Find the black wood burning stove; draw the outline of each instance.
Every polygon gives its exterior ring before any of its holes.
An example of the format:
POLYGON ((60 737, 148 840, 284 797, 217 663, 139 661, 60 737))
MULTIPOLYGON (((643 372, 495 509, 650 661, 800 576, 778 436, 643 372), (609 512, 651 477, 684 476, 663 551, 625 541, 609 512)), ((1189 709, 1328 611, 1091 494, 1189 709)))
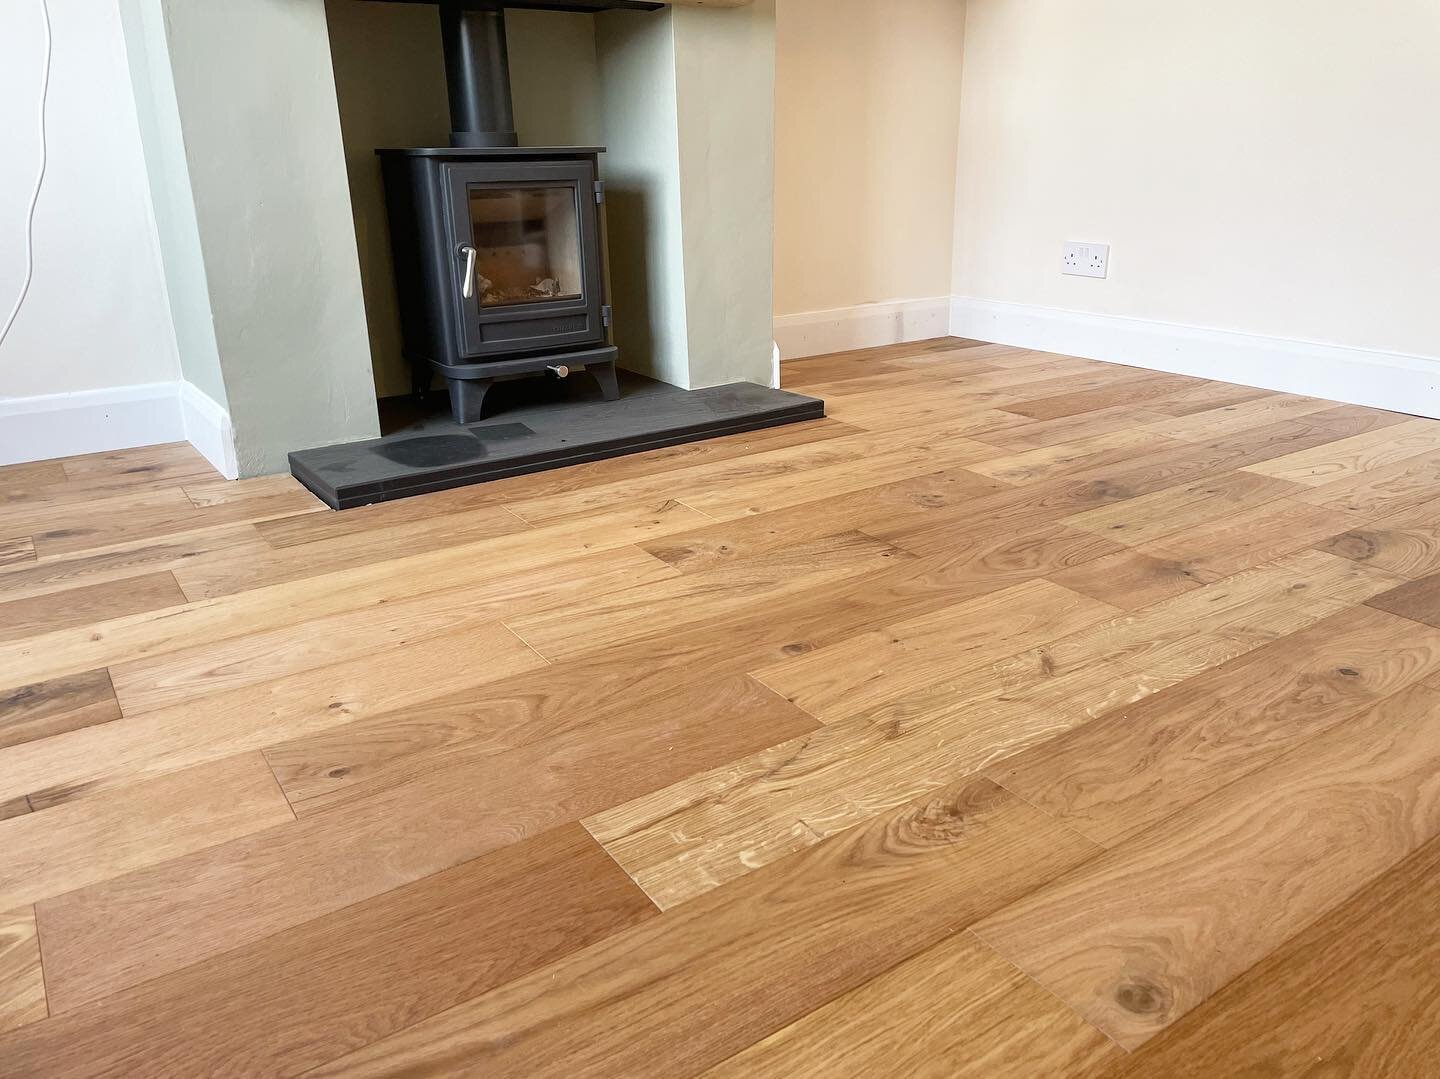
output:
MULTIPOLYGON (((610 308, 604 295, 602 205, 605 191, 597 170, 602 147, 519 147, 514 129, 503 5, 485 0, 438 0, 453 129, 450 148, 378 149, 384 174, 405 351, 417 392, 427 389, 435 371, 447 380, 455 422, 478 423, 487 389, 497 380, 549 371, 561 377, 582 366, 597 378, 605 400, 617 400, 616 349, 609 341, 610 308)), ((655 9, 660 4, 606 0, 518 0, 508 6, 590 11, 611 8, 655 9)))

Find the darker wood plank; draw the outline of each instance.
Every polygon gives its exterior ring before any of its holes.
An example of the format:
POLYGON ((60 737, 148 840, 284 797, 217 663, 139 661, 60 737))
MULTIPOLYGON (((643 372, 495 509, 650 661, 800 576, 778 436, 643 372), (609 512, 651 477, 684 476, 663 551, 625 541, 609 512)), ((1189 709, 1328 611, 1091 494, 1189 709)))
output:
POLYGON ((0 749, 21 744, 121 718, 121 711, 107 670, 101 669, 20 687, 0 692, 0 749))
POLYGON ((461 1069, 489 1076, 525 1075, 631 1076, 648 1072, 662 1059, 668 1074, 691 1074, 717 1062, 954 933, 986 912, 1087 859, 1094 849, 991 783, 966 782, 842 834, 620 934, 319 1070, 317 1074, 359 1076, 461 1069))
POLYGON ((1407 583, 1373 598, 1367 602, 1369 606, 1432 626, 1440 627, 1440 573, 1407 583))
POLYGON ((75 1011, 65 982, 51 975, 58 1018, 0 1042, 0 1059, 16 1074, 31 1076, 115 1073, 155 1075, 294 1075, 415 1023, 655 915, 655 909, 579 825, 570 825, 459 866, 75 1011))
POLYGON ((35 562, 36 556, 33 542, 28 536, 6 540, 0 540, 0 567, 9 567, 27 564, 35 562))
POLYGON ((89 624, 184 604, 186 599, 173 574, 167 571, 128 578, 0 603, 0 641, 21 639, 60 629, 89 624))
POLYGON ((1422 1076, 1440 1073, 1440 934, 1440 842, 1431 842, 1295 937, 1174 1026, 1171 1030, 1104 1074, 1109 1079, 1152 1077, 1275 1076, 1422 1076))
POLYGON ((293 822, 43 902, 39 911, 47 936, 47 962, 54 998, 67 1008, 333 912, 650 791, 815 726, 815 721, 772 694, 768 706, 735 707, 719 723, 710 715, 675 711, 577 728, 571 733, 498 755, 489 745, 463 746, 444 760, 428 759, 404 775, 379 774, 338 792, 327 807, 293 822))
POLYGON ((1158 557, 1133 550, 1126 550, 1053 574, 1050 579, 1055 583, 1080 593, 1127 610, 1138 609, 1201 587, 1218 579, 1219 575, 1207 572, 1186 560, 1158 557))

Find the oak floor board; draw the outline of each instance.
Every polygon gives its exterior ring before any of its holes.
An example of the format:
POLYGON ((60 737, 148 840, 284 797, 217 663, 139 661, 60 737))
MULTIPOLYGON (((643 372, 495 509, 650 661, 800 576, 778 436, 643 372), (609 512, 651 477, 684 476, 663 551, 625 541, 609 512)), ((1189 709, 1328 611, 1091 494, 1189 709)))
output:
POLYGON ((1377 469, 1440 449, 1440 433, 1432 420, 1412 420, 1383 427, 1320 447, 1249 466, 1246 470, 1313 487, 1372 472, 1377 469))
POLYGON ((1089 436, 1070 442, 976 462, 969 466, 970 470, 990 478, 1015 485, 1024 485, 1051 479, 1074 471, 1133 461, 1138 455, 1173 447, 1175 442, 1152 433, 1121 430, 1089 436))
POLYGON ((411 556, 522 534, 530 529, 527 524, 501 506, 490 506, 464 512, 451 517, 431 518, 260 553, 241 560, 222 555, 191 560, 173 572, 189 600, 213 598, 391 560, 399 551, 411 556))
POLYGON ((1391 412, 1007 346, 944 338, 786 363, 783 381, 826 398, 830 417, 333 513, 284 475, 225 482, 185 443, 0 469, 0 791, 0 924, 0 942, 0 1027, 18 1007, 25 1025, 0 1034, 0 1073, 158 1075, 345 1073, 848 1074, 1427 1074, 1437 1035, 1427 875, 1440 850, 1440 423, 1391 412), (972 930, 1024 921, 996 951, 972 930))
POLYGON ((1158 559, 1182 562, 1197 572, 1222 577, 1316 544, 1349 530, 1362 522, 1358 517, 1280 497, 1268 505, 1227 516, 1219 520, 1193 526, 1182 532, 1173 532, 1159 540, 1142 544, 1135 549, 1158 559))
POLYGON ((391 649, 384 665, 367 656, 213 694, 200 709, 189 701, 53 738, 0 750, 0 798, 28 795, 33 808, 82 798, 144 778, 243 753, 433 698, 521 671, 544 666, 544 661, 501 625, 492 622, 484 627, 437 635, 391 649))
POLYGON ((661 915, 322 1068, 315 1075, 382 1075, 404 1070, 482 1075, 632 1075, 645 1073, 661 1058, 671 1074, 692 1074, 725 1058, 942 939, 989 911, 1090 857, 1093 849, 990 783, 960 784, 842 835, 721 891, 661 915))
POLYGON ((1119 1079, 1156 1076, 1287 1075, 1421 1076, 1435 1074, 1440 1065, 1440 998, 1433 972, 1440 963, 1440 844, 1433 840, 1293 938, 1154 1040, 1103 1074, 1119 1079))
POLYGON ((497 599, 533 594, 540 579, 557 563, 572 563, 589 553, 619 549, 660 536, 710 523, 710 519, 671 500, 659 505, 643 504, 546 529, 372 564, 187 605, 157 618, 148 614, 104 621, 9 644, 0 641, 0 684, 18 684, 176 650, 206 639, 222 639, 415 595, 418 581, 445 587, 486 584, 497 599))
POLYGON ((0 540, 0 568, 34 564, 36 557, 33 541, 26 536, 10 539, 0 540))
POLYGON ((30 490, 64 483, 67 478, 62 461, 56 460, 44 460, 0 466, 0 492, 13 489, 30 490))
MULTIPOLYGON (((736 458, 706 462, 672 470, 585 486, 572 491, 509 502, 508 507, 524 521, 535 525, 554 524, 633 503, 678 498, 681 491, 702 492, 789 473, 805 475, 826 466, 867 460, 881 454, 922 447, 942 436, 932 424, 906 432, 898 438, 888 434, 864 431, 815 443, 786 446, 736 458)), ((937 464, 930 472, 945 466, 937 464)))
POLYGON ((1440 485, 1440 453, 1426 453, 1363 473, 1328 483, 1296 495, 1300 500, 1340 511, 1372 516, 1390 515, 1413 509, 1433 500, 1440 485))
POLYGON ((964 437, 946 435, 919 449, 880 454, 862 461, 847 462, 803 472, 785 474, 754 481, 741 482, 722 489, 695 491, 682 487, 677 490, 677 498, 685 504, 718 520, 775 511, 814 501, 821 489, 831 496, 884 486, 888 484, 950 468, 962 467, 994 454, 994 448, 964 437))
POLYGON ((1177 532, 1183 532, 1250 509, 1263 508, 1301 488, 1294 484, 1242 471, 1235 472, 1171 487, 1078 513, 1063 519, 1067 526, 1091 531, 1132 547, 1156 541, 1177 532))
POLYGON ((962 931, 814 1011, 704 1073, 706 1079, 742 1079, 815 1075, 859 1078, 880 1075, 988 1079, 995 1076, 1063 1076, 1098 1070, 1124 1057, 1118 1047, 969 934, 962 931))
POLYGON ((902 695, 909 687, 932 684, 1019 652, 1030 645, 1065 636, 1116 614, 1115 608, 1071 592, 1040 578, 964 603, 881 628, 804 655, 753 671, 754 677, 826 723, 847 718, 902 695))
POLYGON ((1315 545, 1318 549, 1414 579, 1440 572, 1440 500, 1434 500, 1369 521, 1315 545))
POLYGON ((997 765, 988 775, 1099 844, 1113 846, 1273 760, 1369 706, 1440 671, 1440 633, 1362 606, 1340 613, 1145 699, 1133 707, 1115 711, 997 765))
POLYGON ((1137 373, 1131 378, 1117 379, 1118 385, 1082 390, 1066 389, 1054 396, 1031 398, 1005 406, 1006 410, 1038 420, 1048 420, 1092 411, 1121 403, 1142 403, 1193 387, 1197 382, 1185 376, 1176 376, 1153 373, 1137 373))
POLYGON ((1142 611, 1101 622, 1049 644, 935 682, 920 681, 867 710, 827 723, 826 727, 666 787, 588 819, 587 826, 662 908, 669 908, 904 801, 1046 741, 1111 710, 1124 707, 1348 607, 1379 586, 1369 575, 1353 575, 1345 561, 1309 552, 1142 611), (1292 589, 1320 584, 1334 588, 1334 596, 1297 611, 1292 589))
POLYGON ((0 750, 114 720, 122 716, 108 671, 102 669, 0 691, 0 750))
POLYGON ((1141 407, 1118 405, 1046 421, 1036 421, 1010 413, 1013 422, 1007 426, 976 431, 971 437, 1015 453, 1052 446, 1122 430, 1135 431, 1143 428, 1164 437, 1162 432, 1153 431, 1150 425, 1164 418, 1161 413, 1141 407))
POLYGON ((859 532, 848 532, 766 554, 699 574, 682 575, 625 592, 578 602, 547 613, 507 620, 506 625, 546 659, 557 661, 600 648, 608 648, 667 630, 677 631, 713 622, 730 612, 783 601, 786 596, 807 592, 847 578, 880 571, 893 564, 913 562, 915 556, 859 532))
POLYGON ((715 522, 693 531, 678 533, 639 545, 653 556, 684 574, 697 573, 849 530, 919 524, 932 514, 957 511, 984 497, 1009 487, 957 467, 839 495, 829 496, 784 509, 715 522))
POLYGON ((197 505, 186 491, 179 488, 163 488, 179 495, 184 504, 158 506, 146 512, 132 512, 120 506, 107 513, 87 512, 82 520, 63 528, 33 533, 37 556, 45 558, 135 543, 140 540, 157 540, 213 528, 295 514, 325 511, 326 507, 305 489, 290 490, 253 499, 240 499, 197 505))
POLYGON ((583 599, 591 600, 673 577, 675 571, 633 547, 608 551, 509 580, 506 590, 490 585, 463 585, 202 644, 111 666, 110 673, 126 715, 136 715, 204 696, 406 646, 415 640, 482 626, 519 611, 538 613, 583 599))
POLYGON ((0 823, 0 848, 6 852, 0 868, 0 908, 9 909, 68 892, 278 824, 294 821, 292 812, 261 755, 253 753, 181 771, 0 823))
POLYGON ((46 959, 78 996, 89 1000, 327 914, 565 824, 597 810, 814 725, 814 721, 769 692, 741 696, 723 724, 706 715, 665 713, 639 724, 623 713, 580 734, 563 735, 501 754, 462 748, 395 784, 390 775, 340 791, 341 798, 298 820, 40 904, 41 933, 66 941, 66 951, 46 959))
POLYGON ((1414 685, 1307 742, 1287 755, 1131 839, 974 926, 976 934, 1125 1048, 1137 1049, 1376 877, 1440 833, 1440 693, 1414 685))
POLYGON ((1370 606, 1429 626, 1440 627, 1440 573, 1408 582, 1367 601, 1370 606))
POLYGON ((619 725, 640 730, 664 730, 673 715, 684 714, 688 723, 712 722, 720 732, 742 712, 761 732, 756 739, 764 746, 817 726, 812 716, 780 706, 773 692, 743 674, 660 679, 659 689, 643 682, 619 699, 584 699, 578 708, 540 671, 371 718, 265 749, 266 758, 299 817, 339 803, 401 786, 463 759, 473 761, 544 743, 552 747, 593 737, 596 745, 605 745, 605 733, 619 725))
MULTIPOLYGON (((0 912, 0 1035, 47 1018, 48 1011, 39 940, 33 907, 27 906, 17 910, 0 912)), ((0 1062, 9 1067, 10 1056, 0 1047, 0 1062)))
POLYGON ((76 1074, 219 1075, 294 1075, 379 1039, 655 915, 655 909, 578 825, 569 825, 466 863, 96 1002, 85 1002, 67 976, 68 952, 50 966, 54 1018, 0 1043, 0 1057, 33 1076, 76 1074), (541 905, 534 901, 538 890, 550 898, 541 905))
POLYGON ((57 556, 35 562, 0 569, 0 601, 60 593, 71 588, 178 569, 190 561, 220 555, 233 560, 264 555, 267 548, 253 524, 243 523, 175 537, 119 545, 100 551, 57 556))
POLYGON ((1334 406, 1332 401, 1298 395, 1276 394, 1198 412, 1182 417, 1167 417, 1149 428, 1169 437, 1188 441, 1203 442, 1326 410, 1334 406))
POLYGON ((57 631, 85 627, 104 620, 152 612, 185 604, 186 600, 172 572, 158 572, 78 587, 57 593, 0 601, 0 643, 39 637, 57 631))
POLYGON ((1220 575, 1206 572, 1184 560, 1157 557, 1135 550, 1126 550, 1050 575, 1053 582, 1071 590, 1125 610, 1133 610, 1169 599, 1218 580, 1220 575))
POLYGON ((129 487, 138 476, 141 482, 148 482, 158 470, 166 474, 173 470, 195 471, 212 479, 219 478, 202 455, 186 441, 100 452, 63 458, 59 462, 67 479, 79 481, 90 478, 107 477, 121 480, 129 487))

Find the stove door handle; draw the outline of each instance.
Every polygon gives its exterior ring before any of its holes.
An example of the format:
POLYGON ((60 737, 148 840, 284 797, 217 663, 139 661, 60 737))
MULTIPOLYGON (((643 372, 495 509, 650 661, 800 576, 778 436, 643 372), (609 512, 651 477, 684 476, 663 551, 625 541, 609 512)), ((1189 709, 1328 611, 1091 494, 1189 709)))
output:
POLYGON ((458 251, 465 256, 465 267, 462 282, 462 295, 466 300, 473 299, 475 292, 475 275, 477 252, 473 246, 466 244, 462 244, 458 251))

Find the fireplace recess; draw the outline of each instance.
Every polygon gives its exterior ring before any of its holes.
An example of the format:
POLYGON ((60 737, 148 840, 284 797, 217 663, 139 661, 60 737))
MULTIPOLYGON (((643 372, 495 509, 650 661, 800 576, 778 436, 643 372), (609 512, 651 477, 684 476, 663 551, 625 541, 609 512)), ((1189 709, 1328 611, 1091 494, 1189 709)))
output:
MULTIPOLYGON (((498 380, 548 371, 561 377, 582 366, 596 378, 606 401, 620 396, 615 370, 618 351, 610 341, 611 310, 605 295, 603 206, 605 194, 597 163, 604 147, 519 147, 514 128, 503 5, 482 0, 438 0, 452 127, 450 146, 377 150, 384 176, 404 348, 417 393, 427 389, 435 372, 447 380, 454 419, 462 425, 479 422, 487 390, 498 380)), ((606 0, 532 0, 504 6, 554 10, 657 9, 660 4, 606 0)))

